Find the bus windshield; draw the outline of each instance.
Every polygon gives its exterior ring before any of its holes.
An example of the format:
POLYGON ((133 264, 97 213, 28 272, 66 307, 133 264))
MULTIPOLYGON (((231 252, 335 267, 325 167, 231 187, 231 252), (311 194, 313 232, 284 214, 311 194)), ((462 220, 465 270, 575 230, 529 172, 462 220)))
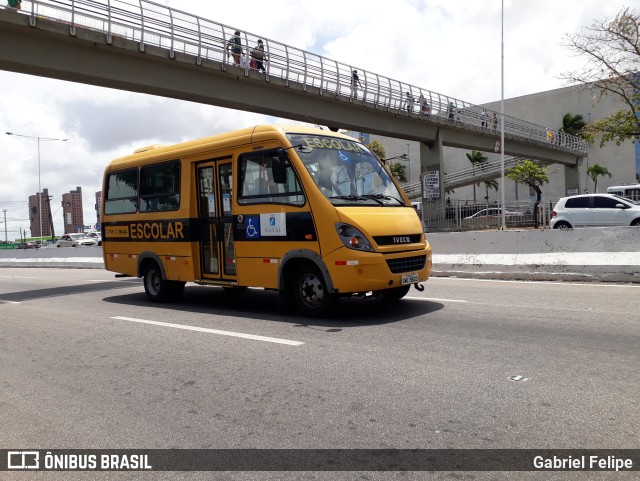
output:
POLYGON ((405 206, 402 196, 391 179, 389 173, 371 152, 362 143, 334 137, 303 134, 287 134, 288 138, 321 192, 335 205, 405 206))

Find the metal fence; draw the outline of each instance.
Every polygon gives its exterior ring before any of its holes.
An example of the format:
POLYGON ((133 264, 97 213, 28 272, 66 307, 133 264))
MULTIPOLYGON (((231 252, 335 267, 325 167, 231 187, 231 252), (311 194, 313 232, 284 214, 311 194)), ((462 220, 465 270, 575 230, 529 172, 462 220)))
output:
MULTIPOLYGON (((499 229, 501 224, 501 215, 500 202, 492 202, 472 203, 468 201, 456 200, 440 200, 425 202, 413 202, 422 220, 426 232, 480 230, 499 229)), ((506 228, 512 229, 534 228, 534 202, 527 200, 509 202, 505 203, 505 216, 506 228)), ((543 199, 538 207, 538 228, 548 228, 550 217, 555 201, 551 199, 543 199)))
MULTIPOLYGON (((70 35, 76 35, 76 26, 103 33, 107 43, 112 43, 117 36, 137 42, 141 51, 148 45, 166 49, 169 57, 174 58, 177 53, 190 55, 199 66, 206 60, 217 62, 222 70, 234 69, 248 76, 252 68, 249 58, 259 39, 264 42, 265 60, 264 80, 270 83, 272 76, 287 84, 294 82, 321 95, 331 96, 372 108, 384 110, 434 123, 450 125, 457 128, 496 134, 501 130, 501 117, 500 113, 410 84, 383 76, 354 65, 337 61, 252 33, 241 31, 242 55, 245 59, 237 66, 228 51, 229 42, 238 28, 229 26, 145 0, 24 0, 21 12, 29 15, 31 25, 35 27, 39 18, 45 18, 68 24, 70 35), (360 85, 353 85, 353 72, 358 71, 360 85)), ((504 133, 512 139, 546 146, 551 149, 586 155, 588 147, 584 139, 505 115, 504 120, 504 133)))

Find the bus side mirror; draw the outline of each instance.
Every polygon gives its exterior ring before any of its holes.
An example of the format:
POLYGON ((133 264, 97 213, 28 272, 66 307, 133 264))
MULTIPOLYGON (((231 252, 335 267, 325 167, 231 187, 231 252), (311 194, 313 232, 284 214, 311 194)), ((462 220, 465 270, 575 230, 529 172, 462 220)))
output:
POLYGON ((284 149, 280 149, 278 152, 278 157, 272 159, 272 175, 273 181, 277 184, 285 184, 287 180, 286 169, 286 163, 288 159, 287 155, 284 149))

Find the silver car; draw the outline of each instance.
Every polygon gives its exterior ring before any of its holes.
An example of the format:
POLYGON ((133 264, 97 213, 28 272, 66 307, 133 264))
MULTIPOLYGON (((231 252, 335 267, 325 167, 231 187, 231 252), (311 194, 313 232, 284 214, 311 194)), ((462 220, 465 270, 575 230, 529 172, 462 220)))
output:
POLYGON ((65 234, 61 236, 57 242, 57 247, 73 247, 92 246, 96 246, 97 244, 96 240, 86 236, 84 233, 75 233, 71 234, 65 234))
POLYGON ((551 214, 550 227, 554 229, 563 229, 586 226, 640 226, 640 205, 626 198, 610 194, 586 194, 561 198, 555 206, 551 214))

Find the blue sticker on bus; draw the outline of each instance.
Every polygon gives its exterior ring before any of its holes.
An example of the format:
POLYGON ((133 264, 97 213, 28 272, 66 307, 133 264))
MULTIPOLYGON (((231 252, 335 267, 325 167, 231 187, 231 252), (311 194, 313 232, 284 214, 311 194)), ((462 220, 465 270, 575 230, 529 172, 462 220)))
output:
POLYGON ((260 239, 260 220, 259 216, 254 215, 250 215, 245 217, 246 223, 246 231, 245 229, 247 239, 260 239))

